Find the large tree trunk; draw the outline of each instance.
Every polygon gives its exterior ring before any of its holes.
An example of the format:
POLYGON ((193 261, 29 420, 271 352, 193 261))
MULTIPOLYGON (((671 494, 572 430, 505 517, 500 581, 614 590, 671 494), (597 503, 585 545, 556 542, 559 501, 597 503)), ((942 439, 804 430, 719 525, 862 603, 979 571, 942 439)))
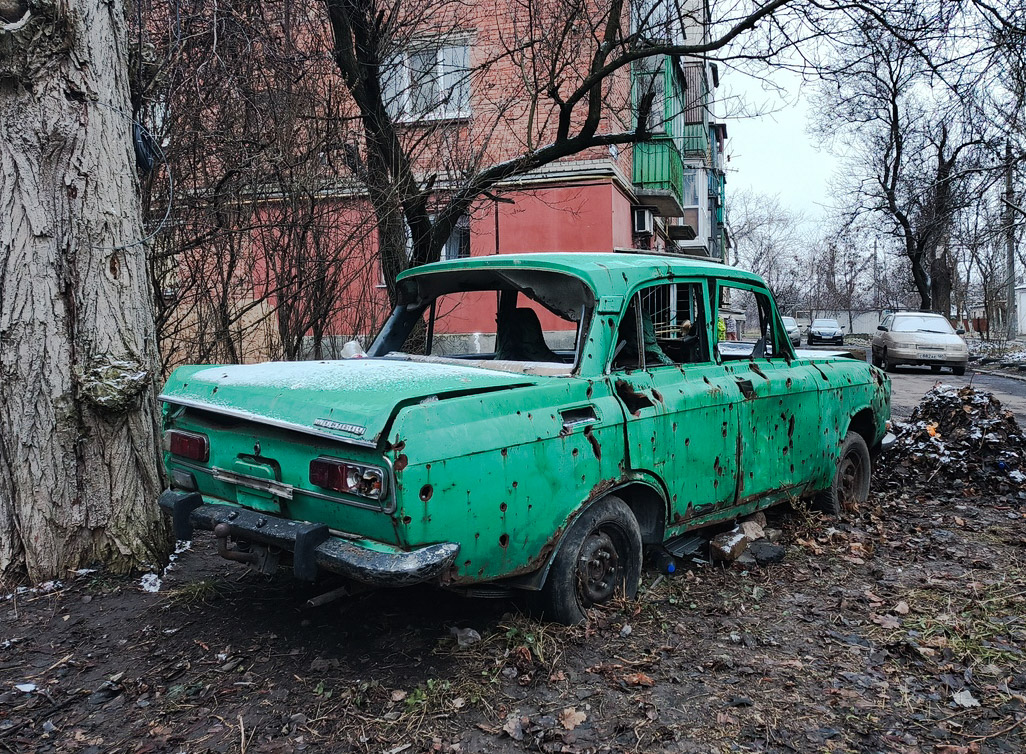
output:
POLYGON ((120 572, 164 557, 168 540, 155 501, 159 485, 155 382, 158 363, 151 298, 149 294, 130 130, 125 3, 100 0, 31 0, 0 0, 0 577, 46 580, 89 563, 106 563, 120 572))
POLYGON ((949 241, 946 239, 934 249, 933 258, 931 264, 931 302, 933 310, 942 313, 945 317, 949 317, 951 308, 952 265, 948 249, 949 241))

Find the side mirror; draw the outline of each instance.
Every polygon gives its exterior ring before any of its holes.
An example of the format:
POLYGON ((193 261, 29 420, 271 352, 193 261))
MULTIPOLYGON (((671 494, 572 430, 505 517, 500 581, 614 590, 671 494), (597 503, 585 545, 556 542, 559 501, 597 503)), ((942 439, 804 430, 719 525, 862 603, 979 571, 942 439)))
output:
POLYGON ((956 330, 956 334, 960 335, 964 335, 966 331, 965 330, 964 328, 957 328, 956 330))
POLYGON ((881 324, 882 325, 878 325, 877 330, 885 332, 889 331, 887 327, 881 324))
POLYGON ((847 326, 843 326, 842 324, 841 329, 843 330, 847 329, 847 326))

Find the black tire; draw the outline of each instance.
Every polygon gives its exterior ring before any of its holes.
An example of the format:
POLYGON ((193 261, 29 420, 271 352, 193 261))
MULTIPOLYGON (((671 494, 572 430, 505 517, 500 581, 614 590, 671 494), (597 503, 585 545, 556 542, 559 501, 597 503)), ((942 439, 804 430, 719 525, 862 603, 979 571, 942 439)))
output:
POLYGON ((880 360, 880 365, 883 370, 889 373, 893 373, 895 370, 895 366, 888 361, 886 348, 883 348, 880 360))
POLYGON ((932 373, 940 373, 941 369, 941 365, 930 365, 930 369, 932 373))
POLYGON ((873 348, 871 357, 872 365, 878 368, 881 368, 881 360, 877 353, 873 348))
POLYGON ((952 367, 952 371, 954 375, 959 376, 963 376, 966 371, 966 366, 958 366, 956 367, 952 367))
POLYGON ((830 515, 837 517, 846 512, 851 512, 867 500, 871 481, 871 460, 868 448, 862 436, 855 432, 849 430, 841 445, 834 476, 829 487, 817 494, 815 501, 817 508, 830 515))
POLYGON ((546 619, 569 625, 584 622, 588 607, 606 602, 619 592, 630 598, 636 597, 641 572, 643 549, 640 528, 633 513, 622 499, 609 495, 588 507, 572 525, 560 544, 541 594, 541 605, 546 619))

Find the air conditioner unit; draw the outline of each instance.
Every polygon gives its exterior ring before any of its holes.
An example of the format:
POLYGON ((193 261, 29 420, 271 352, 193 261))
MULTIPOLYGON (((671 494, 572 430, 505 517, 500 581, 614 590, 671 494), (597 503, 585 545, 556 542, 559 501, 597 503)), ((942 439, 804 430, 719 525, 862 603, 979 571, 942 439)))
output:
POLYGON ((654 231, 654 220, 653 213, 650 209, 644 208, 635 208, 633 211, 633 230, 635 234, 642 235, 651 235, 654 231))

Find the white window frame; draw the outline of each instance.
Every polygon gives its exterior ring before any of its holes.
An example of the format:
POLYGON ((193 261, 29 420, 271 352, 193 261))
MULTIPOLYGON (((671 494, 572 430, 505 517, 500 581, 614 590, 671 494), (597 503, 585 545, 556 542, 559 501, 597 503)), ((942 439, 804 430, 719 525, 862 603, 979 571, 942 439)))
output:
POLYGON ((634 64, 635 109, 637 110, 643 97, 651 91, 655 94, 648 117, 648 130, 652 133, 667 133, 667 119, 666 115, 667 101, 667 79, 665 73, 666 62, 664 55, 656 55, 651 57, 638 59, 634 64))
POLYGON ((409 47, 393 57, 392 62, 386 65, 386 74, 383 78, 383 95, 389 112, 396 121, 409 123, 470 118, 472 113, 471 102, 471 92, 470 39, 434 38, 412 42, 409 47), (441 99, 423 112, 416 112, 413 108, 413 56, 434 52, 435 61, 432 75, 425 80, 436 85, 441 99))
POLYGON ((448 261, 470 257, 470 217, 464 213, 457 221, 449 237, 446 241, 441 251, 440 261, 448 261), (465 235, 466 241, 466 255, 460 255, 461 236, 465 235))

